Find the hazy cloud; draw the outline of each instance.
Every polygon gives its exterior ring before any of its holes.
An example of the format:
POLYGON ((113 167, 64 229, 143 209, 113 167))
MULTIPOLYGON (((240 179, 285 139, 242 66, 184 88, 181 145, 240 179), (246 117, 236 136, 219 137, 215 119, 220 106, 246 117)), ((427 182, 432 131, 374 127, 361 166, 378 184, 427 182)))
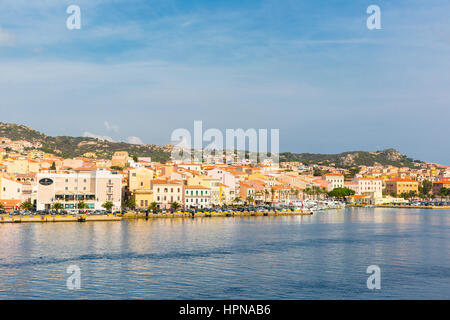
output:
POLYGON ((127 142, 131 144, 141 145, 144 144, 142 140, 138 137, 134 136, 130 136, 129 138, 128 136, 127 142))
POLYGON ((3 29, 0 26, 0 46, 4 45, 7 46, 14 46, 15 44, 15 35, 12 33, 3 29))
POLYGON ((103 140, 111 142, 115 142, 114 141, 111 137, 107 136, 96 135, 96 134, 87 131, 85 132, 84 132, 83 136, 86 137, 94 138, 99 140, 103 140))
POLYGON ((118 132, 120 127, 117 125, 109 124, 108 120, 107 122, 106 120, 104 123, 105 128, 110 131, 112 131, 116 133, 118 132))

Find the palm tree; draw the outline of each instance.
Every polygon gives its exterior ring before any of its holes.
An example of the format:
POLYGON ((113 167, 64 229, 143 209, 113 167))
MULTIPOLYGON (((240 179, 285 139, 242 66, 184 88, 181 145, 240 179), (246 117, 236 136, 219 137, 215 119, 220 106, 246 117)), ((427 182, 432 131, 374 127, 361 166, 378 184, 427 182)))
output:
POLYGON ((248 196, 246 199, 246 200, 248 203, 249 204, 253 204, 254 202, 254 198, 252 196, 248 196))
POLYGON ((108 201, 106 202, 103 204, 102 203, 102 207, 106 209, 107 211, 111 210, 114 205, 112 202, 108 201))
POLYGON ((274 202, 275 190, 272 186, 271 189, 271 203, 273 207, 274 202))
POLYGON ((177 210, 182 206, 177 202, 172 202, 170 205, 171 209, 176 210, 177 210))
POLYGON ((4 209, 4 205, 0 203, 0 210, 3 210, 4 209))
POLYGON ((58 214, 60 210, 63 209, 63 205, 60 203, 57 202, 52 205, 52 206, 54 210, 57 210, 58 214))
POLYGON ((303 194, 309 195, 307 196, 312 195, 312 189, 308 187, 306 188, 305 188, 303 192, 305 193, 303 194))
POLYGON ((269 190, 267 189, 265 189, 264 192, 264 202, 266 203, 267 202, 267 198, 270 194, 269 190))

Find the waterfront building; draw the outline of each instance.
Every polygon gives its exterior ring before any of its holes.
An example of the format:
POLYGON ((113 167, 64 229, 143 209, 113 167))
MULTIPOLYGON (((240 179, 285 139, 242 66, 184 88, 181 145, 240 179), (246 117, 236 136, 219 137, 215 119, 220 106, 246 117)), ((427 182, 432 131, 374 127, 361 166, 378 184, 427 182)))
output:
POLYGON ((141 167, 128 170, 128 180, 127 197, 135 202, 136 208, 140 209, 144 209, 148 208, 150 204, 154 201, 152 186, 152 182, 154 175, 154 171, 148 168, 141 167))
POLYGON ((338 188, 343 188, 344 186, 344 176, 340 174, 335 174, 329 173, 331 174, 325 174, 323 177, 323 179, 329 182, 330 184, 329 188, 332 190, 338 188))
MULTIPOLYGON (((249 184, 245 182, 242 182, 240 185, 240 197, 243 202, 247 202, 247 198, 253 198, 253 202, 255 201, 255 195, 256 191, 254 187, 253 187, 249 184)), ((249 203, 249 204, 253 204, 254 203, 249 203)))
POLYGON ((209 208, 211 205, 211 189, 203 186, 185 186, 184 197, 185 208, 209 208))
POLYGON ((187 185, 196 186, 202 186, 210 189, 211 196, 211 200, 210 200, 212 205, 221 205, 220 198, 220 189, 221 179, 206 175, 198 175, 187 179, 187 185))
POLYGON ((394 179, 386 181, 385 193, 390 194, 395 194, 399 195, 403 193, 407 193, 414 192, 418 193, 419 182, 411 179, 407 179, 397 178, 398 179, 394 179))
POLYGON ((92 210, 100 210, 105 209, 101 206, 108 201, 113 203, 113 210, 120 210, 122 197, 122 174, 104 169, 97 169, 81 168, 77 171, 67 171, 65 172, 51 171, 42 172, 37 174, 37 189, 36 204, 37 210, 46 210, 51 209, 52 205, 57 202, 61 203, 65 209, 76 209, 79 202, 83 201, 92 210))
POLYGON ((175 180, 171 181, 167 180, 152 180, 153 201, 158 203, 159 207, 169 209, 171 203, 176 202, 182 205, 184 201, 183 200, 184 185, 181 181, 175 180))
POLYGON ((351 185, 355 188, 354 190, 357 195, 371 195, 376 198, 381 198, 382 196, 382 191, 383 183, 382 179, 374 178, 366 178, 358 177, 353 179, 354 185, 351 185))
POLYGON ((450 179, 446 180, 442 180, 434 182, 433 181, 432 191, 434 195, 438 195, 438 194, 442 187, 443 188, 450 188, 450 179))

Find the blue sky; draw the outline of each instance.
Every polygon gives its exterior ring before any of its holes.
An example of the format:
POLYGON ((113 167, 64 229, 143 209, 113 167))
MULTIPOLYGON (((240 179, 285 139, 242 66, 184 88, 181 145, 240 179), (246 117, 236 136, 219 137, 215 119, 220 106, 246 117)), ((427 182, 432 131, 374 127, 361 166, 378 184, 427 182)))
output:
POLYGON ((122 141, 169 144, 172 131, 178 128, 193 129, 193 120, 202 120, 204 128, 280 128, 280 151, 334 153, 353 150, 373 151, 391 147, 418 159, 450 164, 449 134, 450 104, 450 2, 435 0, 362 1, 316 0, 220 1, 66 0, 0 0, 0 121, 25 124, 51 135, 95 135, 122 141), (66 8, 72 4, 81 6, 82 30, 66 29, 66 8), (371 3, 381 7, 381 30, 368 30, 366 9, 371 3))

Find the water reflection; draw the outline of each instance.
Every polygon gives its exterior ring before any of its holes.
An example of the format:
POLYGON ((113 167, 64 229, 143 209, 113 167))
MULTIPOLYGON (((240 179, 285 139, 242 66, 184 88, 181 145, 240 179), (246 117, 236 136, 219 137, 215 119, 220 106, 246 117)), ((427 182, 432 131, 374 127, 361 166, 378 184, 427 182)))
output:
POLYGON ((27 224, 0 224, 0 299, 62 298, 67 299, 157 299, 198 298, 248 299, 353 298, 362 299, 381 298, 450 298, 449 246, 450 212, 434 210, 380 209, 376 208, 339 210, 317 213, 312 216, 154 219, 117 222, 27 224), (366 289, 366 267, 374 263, 382 268, 383 280, 382 291, 374 293, 366 289), (65 283, 67 278, 66 269, 71 264, 78 264, 82 271, 82 289, 76 292, 66 290, 65 283))

